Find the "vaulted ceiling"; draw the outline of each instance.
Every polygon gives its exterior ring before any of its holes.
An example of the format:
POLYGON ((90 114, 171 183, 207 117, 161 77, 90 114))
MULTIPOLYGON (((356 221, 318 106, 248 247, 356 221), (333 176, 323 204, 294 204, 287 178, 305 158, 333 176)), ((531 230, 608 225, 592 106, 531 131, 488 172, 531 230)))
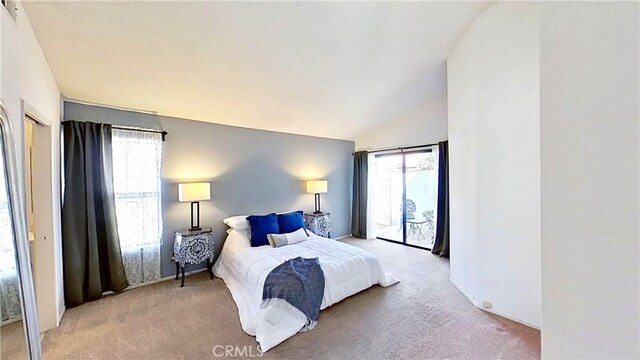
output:
POLYGON ((446 57, 466 28, 491 3, 477 2, 156 2, 29 1, 25 3, 26 11, 64 96, 74 99, 116 106, 155 111, 159 114, 230 125, 342 139, 354 139, 357 134, 446 93, 446 57))

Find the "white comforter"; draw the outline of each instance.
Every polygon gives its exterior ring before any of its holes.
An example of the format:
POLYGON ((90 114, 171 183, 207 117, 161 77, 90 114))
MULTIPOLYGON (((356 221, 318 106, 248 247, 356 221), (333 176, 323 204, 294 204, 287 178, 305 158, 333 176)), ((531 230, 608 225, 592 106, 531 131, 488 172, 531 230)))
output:
POLYGON ((237 305, 243 330, 247 333, 255 336, 264 352, 297 333, 304 327, 307 319, 303 313, 284 302, 271 302, 269 306, 261 308, 264 281, 271 270, 287 260, 300 256, 306 258, 318 257, 325 276, 325 287, 321 310, 373 285, 389 286, 399 282, 394 276, 384 272, 378 260, 370 253, 360 248, 337 241, 320 237, 312 234, 309 240, 295 244, 274 248, 269 246, 251 247, 247 232, 232 230, 225 243, 220 256, 213 269, 215 275, 223 279, 230 291, 237 305))

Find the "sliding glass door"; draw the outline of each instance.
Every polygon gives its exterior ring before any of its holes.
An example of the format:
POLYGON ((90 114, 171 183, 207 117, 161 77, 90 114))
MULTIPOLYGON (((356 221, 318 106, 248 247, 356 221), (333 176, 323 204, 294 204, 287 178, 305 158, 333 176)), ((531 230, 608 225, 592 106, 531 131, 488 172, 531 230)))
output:
POLYGON ((403 242, 402 212, 403 194, 403 159, 402 155, 392 154, 387 155, 376 155, 374 165, 374 189, 373 193, 374 197, 374 212, 376 237, 392 241, 403 242))
POLYGON ((437 158, 434 151, 421 151, 405 154, 405 202, 406 206, 405 225, 406 232, 405 241, 408 244, 425 248, 431 248, 433 242, 435 213, 437 206, 437 158))
POLYGON ((410 151, 380 154, 375 156, 372 174, 374 178, 372 182, 373 213, 375 221, 375 234, 377 238, 420 248, 430 249, 433 243, 437 198, 437 149, 431 148, 427 148, 410 151))

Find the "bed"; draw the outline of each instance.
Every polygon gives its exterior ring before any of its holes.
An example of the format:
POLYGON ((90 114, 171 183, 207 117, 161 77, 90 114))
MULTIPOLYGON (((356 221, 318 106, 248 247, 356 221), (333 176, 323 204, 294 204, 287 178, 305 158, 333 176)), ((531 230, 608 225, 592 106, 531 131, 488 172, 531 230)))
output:
POLYGON ((323 238, 311 233, 308 241, 275 248, 270 246, 250 247, 249 231, 231 229, 218 260, 213 269, 215 275, 223 279, 229 289, 238 308, 242 329, 250 335, 255 336, 260 345, 261 350, 265 352, 297 333, 304 327, 307 319, 303 313, 276 304, 266 307, 261 307, 263 286, 267 275, 276 267, 287 260, 297 257, 310 258, 318 257, 325 277, 325 287, 321 310, 376 284, 385 287, 399 282, 393 275, 384 272, 376 257, 363 249, 334 240, 323 238))

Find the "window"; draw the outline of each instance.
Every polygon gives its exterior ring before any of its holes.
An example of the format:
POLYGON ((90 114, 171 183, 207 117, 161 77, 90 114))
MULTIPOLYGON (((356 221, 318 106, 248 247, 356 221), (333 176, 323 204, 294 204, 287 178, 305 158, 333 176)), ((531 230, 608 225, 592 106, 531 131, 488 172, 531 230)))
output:
POLYGON ((112 136, 113 172, 117 222, 120 241, 126 273, 130 284, 135 284, 160 278, 160 246, 162 242, 161 179, 162 134, 129 130, 113 129, 112 136))

